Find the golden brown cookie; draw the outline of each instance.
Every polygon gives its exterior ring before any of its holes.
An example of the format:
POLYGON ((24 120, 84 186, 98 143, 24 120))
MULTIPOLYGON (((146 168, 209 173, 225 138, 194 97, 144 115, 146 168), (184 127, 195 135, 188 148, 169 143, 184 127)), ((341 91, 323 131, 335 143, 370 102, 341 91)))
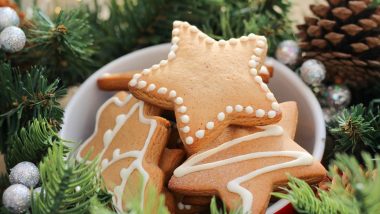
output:
POLYGON ((264 213, 267 207, 270 197, 270 193, 279 186, 286 185, 288 180, 287 173, 311 183, 316 183, 325 177, 326 172, 323 166, 306 151, 291 139, 287 132, 293 133, 297 123, 297 110, 295 102, 287 102, 280 105, 284 116, 278 124, 258 127, 240 127, 236 126, 227 128, 223 134, 211 143, 204 150, 200 151, 193 155, 174 171, 174 175, 169 182, 169 188, 174 191, 182 194, 189 195, 211 196, 215 195, 219 196, 229 209, 233 209, 242 206, 244 212, 260 213, 264 213))
POLYGON ((90 151, 92 152, 88 160, 92 160, 96 157, 100 158, 101 162, 101 172, 108 190, 114 193, 113 199, 116 206, 120 211, 125 209, 126 202, 137 196, 141 196, 142 206, 143 206, 148 185, 156 188, 157 192, 161 192, 164 181, 164 175, 162 171, 158 166, 161 155, 168 140, 169 130, 169 122, 162 118, 153 115, 159 115, 161 110, 155 107, 145 103, 124 92, 119 92, 113 97, 106 101, 100 108, 97 114, 95 131, 79 148, 77 158, 82 159, 90 151))
POLYGON ((165 177, 164 182, 166 184, 167 184, 173 173, 173 172, 175 169, 176 168, 183 163, 185 158, 185 154, 184 150, 180 149, 171 149, 165 148, 165 149, 161 157, 159 164, 160 169, 163 171, 165 177))
POLYGON ((266 55, 267 49, 267 43, 265 37, 252 34, 235 39, 215 41, 193 26, 186 22, 174 21, 172 35, 172 46, 167 60, 163 60, 138 74, 135 74, 129 84, 130 91, 139 99, 165 109, 175 111, 176 120, 182 141, 186 144, 186 150, 191 154, 196 152, 220 135, 226 127, 232 124, 237 125, 251 126, 273 124, 281 119, 281 113, 277 102, 274 96, 258 74, 266 55))
POLYGON ((129 71, 127 72, 110 74, 108 73, 97 79, 97 84, 99 88, 99 89, 107 91, 127 91, 128 89, 128 82, 132 79, 134 74, 141 72, 142 71, 129 71))

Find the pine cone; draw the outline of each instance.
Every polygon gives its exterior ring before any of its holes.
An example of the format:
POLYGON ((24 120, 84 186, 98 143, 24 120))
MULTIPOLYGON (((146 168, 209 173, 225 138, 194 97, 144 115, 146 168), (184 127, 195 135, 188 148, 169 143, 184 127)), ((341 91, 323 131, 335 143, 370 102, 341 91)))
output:
POLYGON ((12 1, 8 0, 0 0, 0 7, 10 7, 14 9, 18 14, 21 20, 23 20, 25 15, 24 14, 20 9, 17 4, 12 1))
POLYGON ((373 82, 380 80, 380 6, 372 2, 372 0, 328 0, 328 4, 311 5, 310 8, 316 17, 305 17, 305 24, 298 26, 299 31, 298 36, 300 41, 299 44, 302 51, 303 60, 315 58, 324 63, 327 70, 327 80, 334 82, 339 82, 343 81, 352 86, 358 88, 364 87, 373 82))

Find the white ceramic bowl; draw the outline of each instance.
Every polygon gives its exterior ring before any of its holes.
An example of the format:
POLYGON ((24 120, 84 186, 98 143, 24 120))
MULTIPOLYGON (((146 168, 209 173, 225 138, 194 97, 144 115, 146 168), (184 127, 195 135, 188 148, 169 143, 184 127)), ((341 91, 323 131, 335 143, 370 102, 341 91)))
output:
MULTIPOLYGON (((62 138, 77 142, 83 142, 93 132, 95 125, 95 116, 98 108, 114 93, 101 91, 97 87, 96 80, 105 73, 113 73, 146 68, 166 58, 170 48, 170 44, 163 44, 142 49, 123 56, 106 65, 91 76, 82 84, 77 92, 69 103, 65 110, 64 121, 60 134, 62 138)), ((317 100, 311 91, 300 79, 294 72, 284 65, 273 59, 267 59, 271 61, 274 67, 274 76, 270 81, 269 87, 276 96, 279 102, 288 101, 297 101, 299 109, 299 120, 296 137, 296 141, 304 148, 310 152, 317 159, 321 160, 324 150, 326 133, 322 110, 317 100)), ((267 213, 274 213, 280 210, 289 203, 285 200, 280 200, 272 205, 267 209, 267 213)))

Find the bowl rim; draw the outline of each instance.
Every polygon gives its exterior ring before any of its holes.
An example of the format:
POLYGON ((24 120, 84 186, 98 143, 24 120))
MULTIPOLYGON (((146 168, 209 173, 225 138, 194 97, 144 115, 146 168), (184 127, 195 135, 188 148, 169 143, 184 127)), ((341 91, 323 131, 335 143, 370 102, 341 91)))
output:
MULTIPOLYGON (((164 43, 140 49, 126 54, 108 63, 99 69, 84 81, 67 105, 65 109, 62 128, 59 135, 64 138, 67 134, 67 129, 65 129, 65 125, 69 119, 67 115, 71 115, 75 108, 76 103, 80 102, 82 96, 86 96, 86 90, 104 73, 117 68, 124 61, 130 59, 128 58, 143 57, 148 52, 161 52, 163 49, 170 50, 170 43, 164 43)), ((315 141, 312 156, 320 162, 322 159, 325 147, 326 131, 325 123, 322 109, 317 99, 311 90, 301 79, 298 75, 285 65, 272 58, 268 57, 268 60, 273 60, 277 67, 282 70, 286 70, 288 74, 288 77, 296 88, 301 88, 305 94, 305 97, 308 97, 308 103, 315 108, 312 116, 316 124, 315 130, 315 141)), ((280 210, 290 203, 286 199, 281 199, 268 207, 266 211, 267 214, 274 213, 280 210)))

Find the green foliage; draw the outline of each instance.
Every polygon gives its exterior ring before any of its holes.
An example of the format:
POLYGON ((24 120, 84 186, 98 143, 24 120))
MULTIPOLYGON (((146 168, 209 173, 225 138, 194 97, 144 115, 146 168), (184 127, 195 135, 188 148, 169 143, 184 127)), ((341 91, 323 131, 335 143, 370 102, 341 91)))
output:
POLYGON ((58 134, 53 129, 48 122, 44 119, 38 118, 40 119, 35 119, 26 126, 16 133, 9 138, 7 142, 8 148, 5 157, 5 161, 8 169, 12 168, 16 164, 23 161, 27 161, 32 162, 38 165, 41 160, 45 155, 50 147, 59 139, 58 134))
POLYGON ((205 32, 217 39, 234 37, 238 37, 251 33, 262 34, 268 37, 270 45, 269 53, 273 55, 275 48, 280 41, 293 38, 293 34, 288 14, 290 6, 290 1, 286 0, 213 0, 185 0, 181 1, 169 0, 125 0, 119 1, 115 0, 111 0, 109 5, 110 15, 109 19, 105 20, 98 19, 98 15, 101 7, 97 5, 95 10, 91 16, 90 22, 94 29, 99 29, 94 34, 95 40, 99 46, 101 51, 97 53, 97 58, 110 60, 122 55, 135 49, 151 45, 170 41, 171 35, 172 24, 174 20, 180 20, 187 21, 197 26, 205 32))
POLYGON ((100 65, 91 58, 96 51, 92 34, 92 30, 88 20, 88 14, 82 9, 73 9, 66 13, 62 12, 52 19, 39 10, 35 10, 30 26, 25 27, 28 40, 27 45, 20 54, 13 55, 12 61, 19 65, 32 64, 36 64, 45 67, 50 71, 46 74, 49 80, 55 80, 58 76, 65 84, 74 84, 84 80, 100 65))
POLYGON ((45 156, 39 167, 42 186, 41 194, 33 194, 31 210, 33 214, 62 213, 76 213, 80 214, 88 212, 90 208, 92 198, 95 198, 99 195, 105 195, 99 173, 98 165, 98 161, 94 161, 90 164, 86 164, 85 161, 81 162, 77 162, 69 157, 69 153, 65 152, 65 148, 60 144, 54 144, 49 150, 47 156, 45 156))
POLYGON ((45 76, 45 69, 38 67, 32 67, 30 71, 22 74, 16 70, 12 69, 10 65, 6 63, 2 63, 0 66, 0 120, 0 151, 5 152, 6 150, 6 145, 5 143, 8 137, 17 132, 20 128, 25 126, 33 119, 39 117, 43 118, 56 129, 58 129, 62 120, 63 115, 63 111, 57 101, 65 94, 65 90, 64 90, 58 86, 59 82, 57 79, 50 84, 45 76))
POLYGON ((332 136, 335 138, 334 147, 332 154, 336 152, 346 152, 357 155, 362 151, 367 151, 376 152, 380 151, 380 119, 376 109, 368 109, 360 104, 349 108, 344 110, 333 118, 331 122, 328 125, 328 129, 332 136))
POLYGON ((334 180, 329 185, 329 191, 318 189, 318 196, 316 196, 310 186, 304 181, 290 177, 289 189, 285 189, 288 194, 280 193, 274 193, 272 195, 289 200, 297 210, 298 212, 302 213, 319 214, 330 213, 359 214, 364 213, 373 214, 380 213, 380 176, 378 175, 380 164, 380 155, 373 158, 368 154, 362 154, 364 165, 363 167, 355 157, 344 154, 338 154, 329 169, 329 176, 334 180))

